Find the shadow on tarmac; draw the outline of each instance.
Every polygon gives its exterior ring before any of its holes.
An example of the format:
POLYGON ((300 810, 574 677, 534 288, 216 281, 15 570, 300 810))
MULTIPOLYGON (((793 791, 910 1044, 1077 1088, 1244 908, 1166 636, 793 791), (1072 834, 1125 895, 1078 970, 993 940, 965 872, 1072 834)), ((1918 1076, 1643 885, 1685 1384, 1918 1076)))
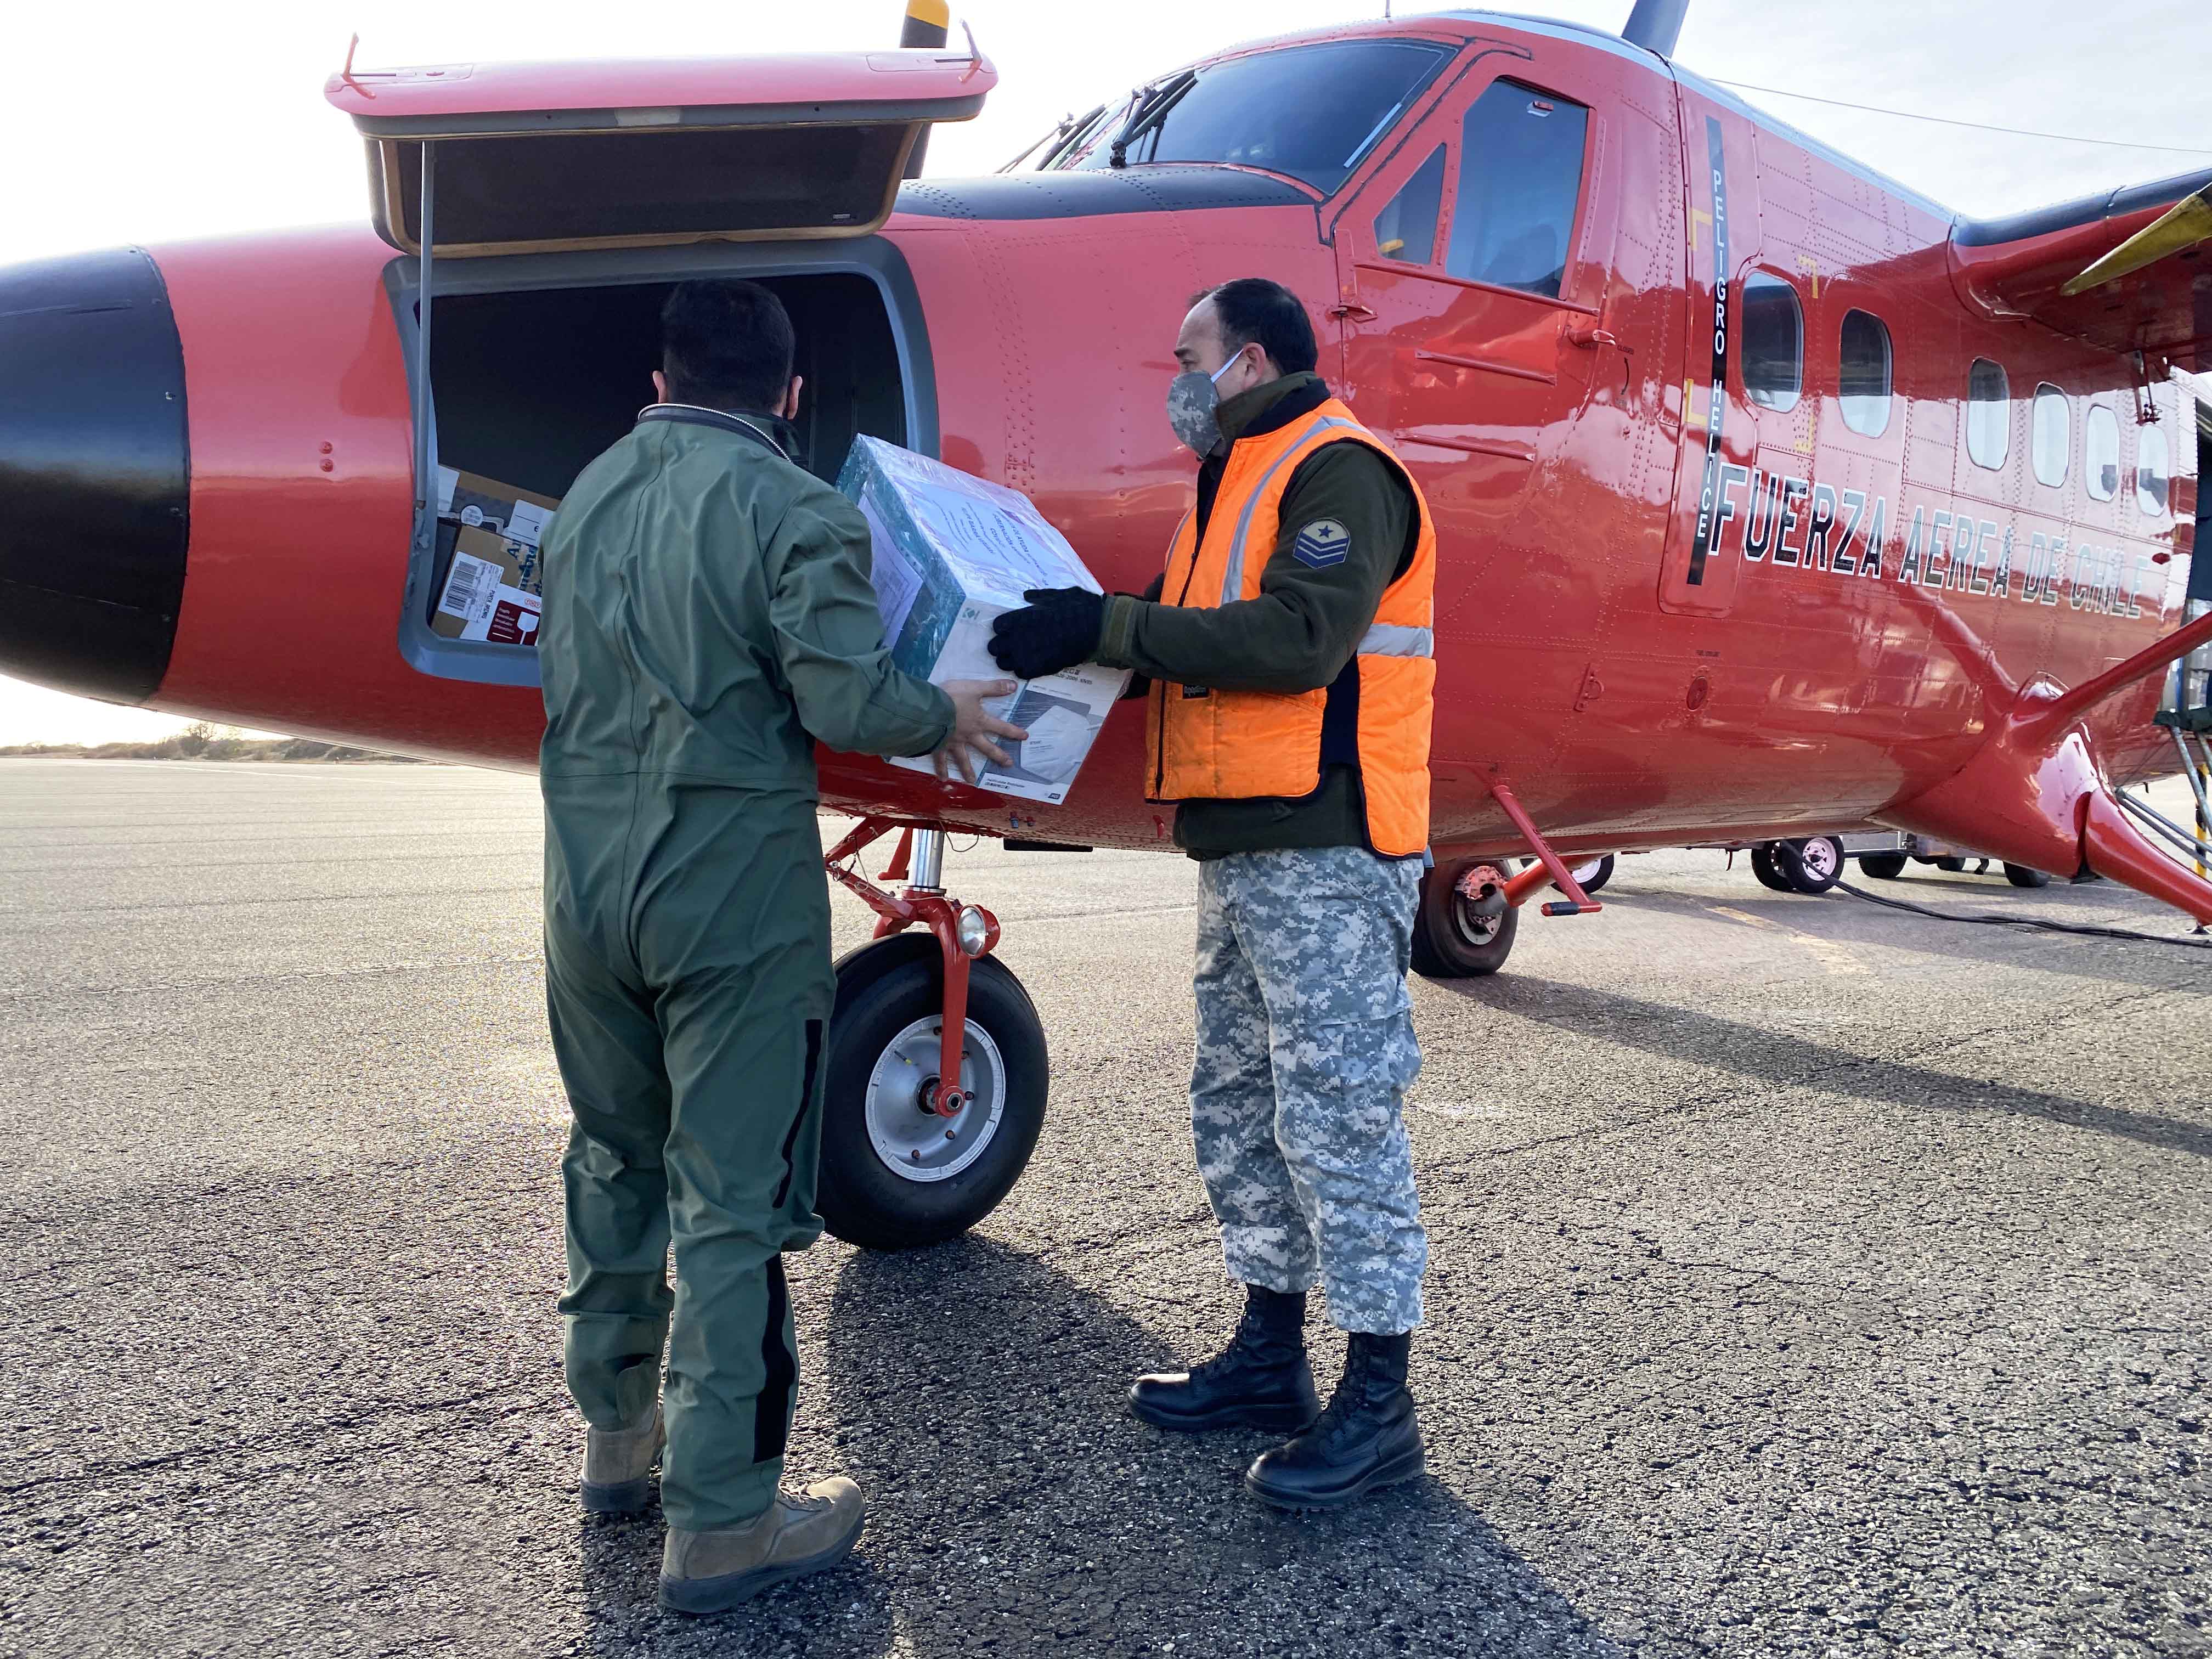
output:
POLYGON ((1565 982, 1509 975, 1441 985, 1441 988, 1552 1027, 1700 1065, 1720 1067, 1769 1085, 1809 1088, 1871 1101, 1944 1110, 2039 1117, 2199 1157, 2212 1156, 2212 1127, 1900 1063, 1694 1012, 1565 982))
MULTIPOLYGON (((1964 962, 2156 988, 2176 988, 2196 983, 2212 952, 2196 953, 2159 944, 2107 939, 1928 917, 1884 908, 1839 892, 1816 899, 1754 890, 1725 902, 1733 908, 1841 943, 1876 945, 1964 962)), ((2151 932, 2168 931, 2179 915, 2159 908, 2146 915, 2113 916, 2109 884, 2077 889, 2013 890, 1999 883, 1996 893, 1949 892, 1940 890, 1972 885, 1962 877, 1957 883, 1868 883, 1865 889, 1878 896, 1957 912, 1959 916, 2007 915, 2073 926, 2107 926, 2151 932), (1974 905, 1957 901, 1978 896, 1990 901, 1974 905)), ((1626 910, 1656 911, 1711 921, 1716 899, 1633 888, 1617 882, 1604 890, 1604 901, 1626 910)))
MULTIPOLYGON (((1272 1439, 1261 1433, 1165 1435, 1131 1419, 1124 1398, 1133 1376, 1181 1359, 1127 1312, 1038 1258, 989 1238, 972 1237, 919 1253, 852 1256, 839 1270, 824 1334, 828 1361, 814 1379, 842 1462, 871 1495, 866 1567, 891 1582, 892 1613, 906 1644, 927 1659, 1054 1649, 1091 1655, 1194 1654, 1583 1654, 1611 1650, 1570 1604, 1515 1557, 1477 1513, 1432 1476, 1334 1515, 1284 1516, 1261 1507, 1241 1488, 1242 1470, 1272 1439)), ((860 1589, 842 1574, 813 1591, 825 1617, 842 1617, 860 1589)))
MULTIPOLYGON (((933 1659, 1031 1653, 1232 1656, 1611 1656, 1620 1652, 1433 1474, 1334 1515, 1282 1515, 1258 1505, 1241 1487, 1243 1468, 1273 1441, 1263 1433, 1164 1435, 1137 1422, 1124 1408, 1127 1382, 1140 1371, 1186 1361, 1129 1314, 1040 1259, 1000 1242, 976 1237, 898 1255, 852 1252, 836 1267, 825 1321, 804 1338, 800 1438, 823 1467, 791 1469, 793 1481, 835 1470, 857 1479, 869 1500, 868 1527, 853 1561, 714 1619, 662 1615, 653 1603, 660 1513, 580 1523, 578 1538, 592 1655, 731 1654, 868 1659, 893 1651, 933 1659)), ((807 1285, 795 1289, 807 1331, 835 1256, 834 1243, 803 1259, 807 1285)))

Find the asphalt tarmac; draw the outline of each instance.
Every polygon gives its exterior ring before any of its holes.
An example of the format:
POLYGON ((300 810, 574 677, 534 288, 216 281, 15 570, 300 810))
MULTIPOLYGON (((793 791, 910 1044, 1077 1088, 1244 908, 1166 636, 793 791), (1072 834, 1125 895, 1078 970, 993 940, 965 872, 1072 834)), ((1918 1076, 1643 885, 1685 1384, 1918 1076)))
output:
MULTIPOLYGON (((992 906, 1053 1038, 1052 1115, 1027 1179, 974 1237, 918 1255, 867 1255, 830 1240, 793 1265, 805 1368, 792 1470, 854 1474, 872 1504, 866 1537, 846 1567, 703 1623, 655 1610, 659 1520, 586 1521, 574 1506, 580 1437, 557 1367, 562 1101, 544 1035, 538 932, 538 811, 531 780, 437 768, 0 762, 0 1652, 10 1655, 2176 1655, 2211 1653, 2212 952, 1937 922, 1842 897, 1778 896, 1704 852, 1624 859, 1596 919, 1527 919, 1506 975, 1414 988, 1426 1065, 1409 1103, 1433 1264, 1414 1368, 1431 1476, 1346 1514, 1294 1518, 1258 1509, 1237 1481, 1261 1436, 1166 1437, 1122 1410, 1133 1374, 1209 1352, 1235 1311, 1186 1139, 1193 870, 1171 856, 955 854, 954 890, 992 906)), ((2106 884, 2034 891, 1923 869, 1884 890, 1953 909, 2185 932, 2179 919, 2106 884)), ((841 948, 865 931, 859 905, 837 897, 841 948)))

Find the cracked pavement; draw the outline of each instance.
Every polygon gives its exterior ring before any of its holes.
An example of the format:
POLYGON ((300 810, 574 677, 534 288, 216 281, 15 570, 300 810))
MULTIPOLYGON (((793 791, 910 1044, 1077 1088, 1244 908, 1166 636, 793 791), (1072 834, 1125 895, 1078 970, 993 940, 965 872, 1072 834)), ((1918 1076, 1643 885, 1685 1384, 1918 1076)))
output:
MULTIPOLYGON (((1341 1515, 1285 1518, 1251 1504, 1237 1479, 1263 1437, 1159 1435, 1121 1409, 1133 1373, 1210 1352, 1234 1315, 1186 1138, 1192 871, 1172 856, 953 854, 952 889, 994 908, 1053 1042, 1052 1114, 1027 1178, 973 1237, 915 1255, 867 1255, 830 1240, 792 1264, 804 1367, 792 1471, 853 1474, 872 1508, 853 1562, 720 1620, 684 1621, 653 1607, 659 1520, 587 1521, 573 1506, 580 1436, 558 1373, 560 1091, 544 1033, 537 934, 538 816, 532 781, 450 769, 0 761, 0 1216, 10 1276, 0 1349, 0 1655, 2191 1655, 2212 1653, 2208 1268, 2212 1268, 2212 952, 1942 923, 1852 901, 1773 896, 1706 852, 1623 859, 1597 919, 1527 918, 1504 975, 1414 990, 1426 1065, 1409 1103, 1433 1263, 1413 1378, 1430 1444, 1430 1479, 1341 1515)), ((2183 932, 2176 918, 2106 884, 2031 891, 1923 868, 1880 890, 1948 908, 2183 932)), ((840 948, 864 936, 860 907, 836 895, 840 948)), ((1325 1386, 1341 1340, 1316 1327, 1325 1386)))

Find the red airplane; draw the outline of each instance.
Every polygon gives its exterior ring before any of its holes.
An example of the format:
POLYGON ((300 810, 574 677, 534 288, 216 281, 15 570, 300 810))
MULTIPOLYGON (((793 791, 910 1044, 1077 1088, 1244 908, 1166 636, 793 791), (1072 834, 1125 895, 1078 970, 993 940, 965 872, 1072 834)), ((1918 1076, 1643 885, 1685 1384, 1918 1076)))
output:
MULTIPOLYGON (((1176 323, 1194 290, 1256 271, 1301 292, 1324 332, 1324 370, 1419 477, 1439 524, 1433 870, 1422 902, 1421 967, 1441 975, 1494 970, 1522 899, 1557 885, 1552 912, 1594 910, 1563 860, 1621 850, 1887 825, 2065 876, 2097 872, 2212 921, 2212 888, 2139 831, 2116 789, 2174 769, 2177 732, 2154 723, 2167 666, 2212 637, 2212 615, 2186 623, 2200 416, 2169 371, 2204 366, 2212 331, 2211 172, 1985 222, 1965 220, 1778 123, 1671 61, 1682 3, 1640 0, 1625 34, 1474 12, 1359 23, 1222 51, 1069 123, 998 175, 902 182, 931 123, 974 116, 996 75, 975 51, 945 49, 940 0, 915 0, 902 50, 727 60, 342 70, 326 89, 367 142, 373 224, 52 259, 0 272, 0 668, 113 702, 475 763, 531 768, 543 722, 532 646, 439 632, 441 463, 555 498, 648 399, 659 304, 671 282, 706 272, 769 281, 798 325, 811 464, 832 478, 856 432, 878 434, 1030 494, 1109 588, 1139 589, 1158 570, 1193 480, 1162 410, 1176 323)), ((945 1237, 987 1214, 1021 1173, 1045 1106, 1044 1035, 1018 982, 990 954, 998 924, 944 891, 944 831, 1048 848, 1167 848, 1170 807, 1146 800, 1142 703, 1116 711, 1062 806, 1022 804, 847 756, 823 757, 823 804, 862 820, 829 862, 882 917, 879 942, 842 962, 821 1201, 833 1229, 874 1245, 945 1237), (887 891, 857 872, 863 847, 902 831, 887 891)))

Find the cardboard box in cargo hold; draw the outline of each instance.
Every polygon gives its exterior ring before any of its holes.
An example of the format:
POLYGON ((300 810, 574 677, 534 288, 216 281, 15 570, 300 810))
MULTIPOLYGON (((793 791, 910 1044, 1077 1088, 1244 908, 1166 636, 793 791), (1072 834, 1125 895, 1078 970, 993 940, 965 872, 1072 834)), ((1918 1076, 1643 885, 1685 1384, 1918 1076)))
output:
MULTIPOLYGON (((988 650, 992 623, 1002 611, 1021 606, 1027 589, 1077 586, 1102 591, 1068 543, 1024 495, 865 434, 855 441, 839 480, 839 489, 858 504, 871 529, 873 575, 884 633, 897 667, 933 682, 1005 678, 988 650)), ((1064 801, 1106 715, 1127 684, 1129 672, 1086 664, 1023 684, 993 710, 1030 732, 1025 742, 1009 745, 1011 764, 988 764, 980 775, 981 787, 1005 795, 1054 804, 1064 801)), ((929 772, 931 761, 896 759, 893 765, 929 772)))
POLYGON ((456 520, 465 528, 484 529, 536 549, 559 501, 481 475, 441 466, 438 515, 456 520))
POLYGON ((507 538, 485 529, 465 526, 457 533, 451 567, 431 623, 432 632, 444 638, 535 647, 537 641, 542 583, 539 551, 537 546, 507 538))

